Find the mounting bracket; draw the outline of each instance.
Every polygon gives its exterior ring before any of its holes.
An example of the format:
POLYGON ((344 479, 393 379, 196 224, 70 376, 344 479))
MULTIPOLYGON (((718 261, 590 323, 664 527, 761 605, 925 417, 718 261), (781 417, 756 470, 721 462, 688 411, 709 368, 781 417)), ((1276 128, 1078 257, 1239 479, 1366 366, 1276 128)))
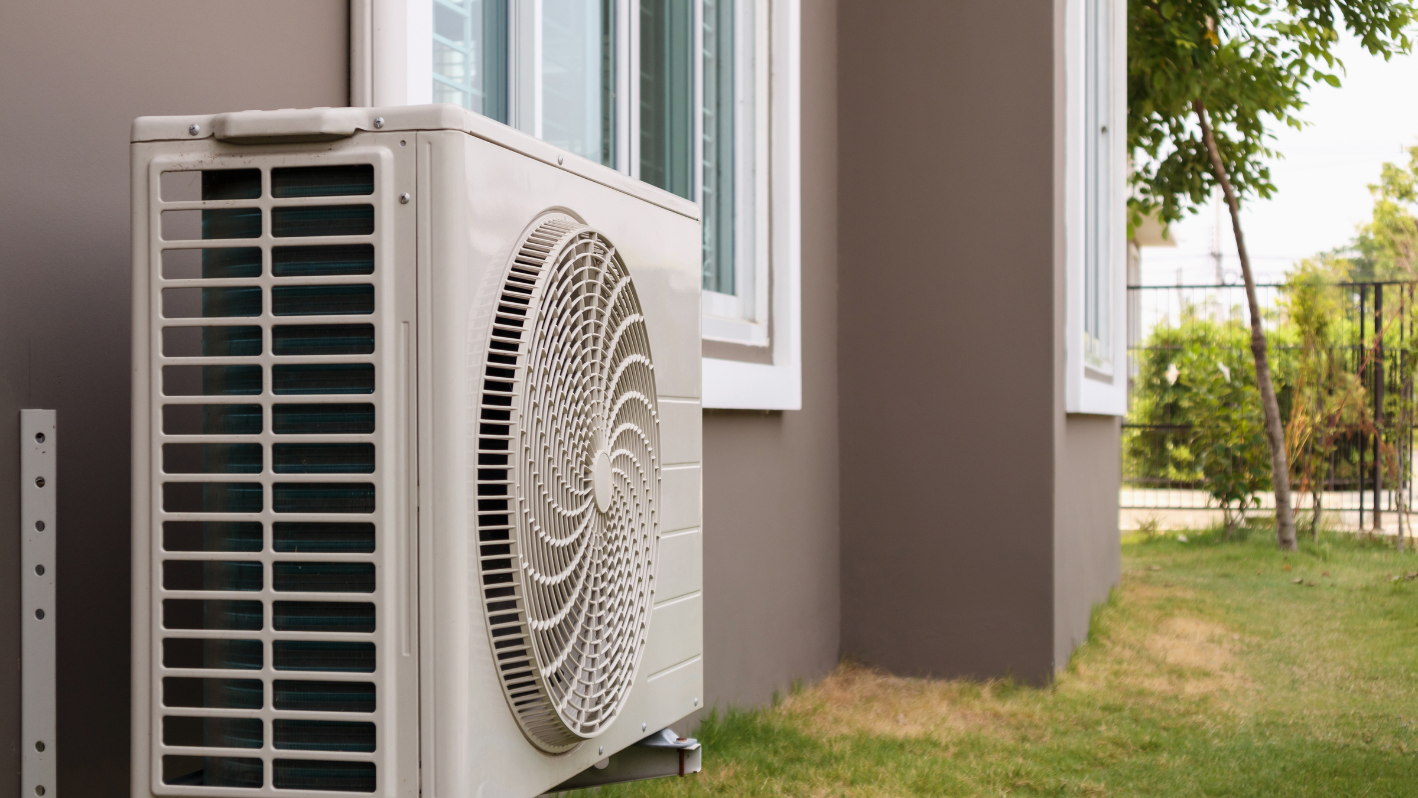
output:
POLYGON ((22 794, 56 798, 56 734, 56 566, 57 414, 55 410, 20 410, 20 426, 21 616, 22 697, 21 720, 21 764, 22 794))
POLYGON ((653 734, 609 757, 553 788, 548 795, 576 789, 584 789, 609 784, 665 777, 690 775, 702 771, 702 747, 695 738, 682 738, 667 728, 653 734))

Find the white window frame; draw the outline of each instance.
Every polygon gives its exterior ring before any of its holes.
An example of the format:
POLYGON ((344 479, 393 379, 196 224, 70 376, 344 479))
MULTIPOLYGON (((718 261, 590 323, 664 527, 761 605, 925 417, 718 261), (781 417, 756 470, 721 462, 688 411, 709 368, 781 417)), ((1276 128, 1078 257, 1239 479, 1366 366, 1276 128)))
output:
MULTIPOLYGON (((736 180, 736 190, 754 192, 754 215, 738 223, 750 225, 751 250, 738 252, 736 262, 747 263, 752 282, 750 309, 728 295, 705 292, 702 333, 705 340, 747 353, 746 358, 706 357, 703 363, 703 404, 705 408, 791 410, 801 409, 801 388, 800 5, 801 0, 758 0, 754 7, 762 9, 755 20, 754 129, 738 131, 738 143, 754 147, 754 181, 736 180)), ((431 0, 351 0, 351 103, 379 106, 425 104, 432 101, 433 16, 431 0)), ((537 136, 541 117, 537 108, 541 0, 511 0, 509 4, 509 115, 512 126, 537 136)), ((639 81, 631 78, 638 73, 639 14, 636 0, 616 0, 617 52, 616 166, 619 171, 638 177, 639 81)), ((696 78, 693 182, 696 199, 700 191, 702 157, 700 80, 696 78)), ((694 67, 697 77, 702 66, 700 3, 695 2, 694 67)))
MULTIPOLYGON (((801 77, 800 0, 759 0, 766 8, 767 32, 760 40, 756 74, 761 76, 755 95, 756 178, 751 187, 756 193, 754 226, 752 272, 755 282, 755 318, 748 320, 706 315, 704 323, 705 340, 729 341, 759 348, 768 363, 707 357, 703 361, 705 408, 795 410, 802 406, 801 371, 801 77)), ((715 310, 716 296, 707 299, 706 310, 715 310)))
POLYGON ((1086 137, 1097 133, 1087 129, 1086 96, 1086 5, 1096 0, 1067 0, 1065 24, 1065 226, 1065 411, 1071 413, 1122 416, 1126 414, 1127 391, 1126 346, 1126 154, 1125 144, 1126 74, 1126 0, 1111 0, 1110 106, 1106 121, 1111 158, 1108 205, 1109 235, 1107 274, 1111 288, 1109 335, 1112 343, 1111 361, 1104 369, 1088 362, 1085 343, 1086 193, 1086 137))
MULTIPOLYGON (((770 178, 772 155, 770 151, 772 51, 770 43, 773 27, 769 0, 749 4, 736 3, 735 44, 752 41, 752 48, 736 47, 734 99, 738 111, 734 145, 735 153, 748 153, 750 157, 737 159, 735 181, 736 207, 753 209, 750 217, 735 220, 742 235, 736 236, 736 276, 749 286, 733 295, 705 290, 702 299, 704 339, 763 348, 770 344, 769 276, 771 271, 770 178)), ((695 163, 703 165, 702 113, 695 143, 695 163)), ((696 26, 696 52, 703 53, 702 23, 696 26)), ((703 179, 696 181, 696 198, 702 206, 703 179)), ((703 96, 696 96, 695 108, 703 109, 703 96)), ((696 81, 697 94, 702 94, 703 79, 696 81)))

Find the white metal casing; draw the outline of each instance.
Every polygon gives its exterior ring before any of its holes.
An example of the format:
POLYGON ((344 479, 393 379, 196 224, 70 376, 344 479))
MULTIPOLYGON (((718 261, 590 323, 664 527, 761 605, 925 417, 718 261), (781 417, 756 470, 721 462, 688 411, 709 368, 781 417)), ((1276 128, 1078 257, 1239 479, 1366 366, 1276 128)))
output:
MULTIPOLYGON (((700 229, 695 205, 456 107, 447 105, 377 109, 329 109, 138 119, 133 134, 134 368, 133 795, 328 796, 339 792, 274 789, 271 760, 291 757, 374 761, 378 796, 536 795, 696 709, 702 693, 700 434, 700 229), (377 668, 357 678, 375 683, 377 744, 372 755, 296 753, 273 748, 271 721, 300 715, 271 708, 272 680, 291 676, 272 669, 271 641, 291 636, 265 626, 259 633, 221 633, 263 640, 263 709, 186 712, 262 718, 266 728, 263 748, 226 754, 262 758, 266 777, 261 788, 175 786, 162 784, 162 682, 162 600, 194 597, 162 587, 163 560, 217 558, 162 550, 162 481, 212 478, 162 475, 163 404, 178 402, 250 402, 263 404, 267 425, 257 438, 267 450, 279 439, 269 427, 275 397, 268 373, 262 394, 238 399, 163 398, 163 326, 214 323, 212 319, 169 321, 160 312, 164 288, 284 284, 271 274, 271 247, 301 241, 272 238, 269 216, 276 206, 350 201, 352 197, 286 201, 270 197, 271 168, 343 162, 375 164, 375 212, 374 245, 376 294, 374 347, 376 431, 366 438, 378 451, 372 480, 377 486, 375 566, 377 668), (476 407, 493 306, 514 249, 537 216, 555 209, 576 217, 615 243, 635 282, 653 350, 660 419, 662 505, 654 606, 642 660, 620 716, 604 733, 562 755, 543 754, 518 729, 497 676, 479 588, 474 508, 476 407), (260 238, 222 243, 262 247, 264 267, 258 279, 173 281, 162 277, 162 250, 208 245, 162 241, 162 209, 260 206, 267 218, 260 238), (157 187, 163 171, 250 168, 262 169, 263 195, 252 201, 164 202, 157 187)), ((262 481, 268 498, 260 514, 266 542, 259 553, 220 555, 221 560, 261 561, 266 580, 256 598, 276 601, 287 596, 272 591, 272 563, 292 558, 271 550, 271 484, 292 478, 272 473, 269 450, 261 475, 234 479, 262 481)), ((267 343, 276 323, 268 296, 260 318, 220 320, 262 325, 267 343)), ((260 356, 221 363, 281 364, 268 343, 260 356)))

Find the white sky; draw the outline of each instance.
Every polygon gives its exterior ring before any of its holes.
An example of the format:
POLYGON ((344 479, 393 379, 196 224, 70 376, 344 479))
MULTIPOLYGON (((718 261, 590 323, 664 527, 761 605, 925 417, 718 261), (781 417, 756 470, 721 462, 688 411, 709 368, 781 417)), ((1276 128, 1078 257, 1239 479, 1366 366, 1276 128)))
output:
MULTIPOLYGON (((1277 282, 1294 261, 1346 244, 1354 235, 1356 226, 1368 220, 1373 201, 1366 185, 1377 182, 1383 162, 1408 163, 1404 147, 1418 143, 1418 56, 1396 56, 1388 62, 1365 53, 1353 39, 1344 39, 1336 51, 1347 67, 1339 89, 1323 84, 1311 90, 1307 106, 1299 115, 1309 123, 1303 130, 1279 129, 1273 148, 1285 156, 1270 165, 1276 192, 1268 202, 1254 199, 1242 205, 1242 225, 1258 282, 1277 282)), ((1214 284, 1217 276, 1212 253, 1216 214, 1211 208, 1171 226, 1177 248, 1145 248, 1142 257, 1142 285, 1214 284)), ((1239 265, 1230 220, 1222 205, 1222 266, 1228 282, 1239 282, 1239 265)))

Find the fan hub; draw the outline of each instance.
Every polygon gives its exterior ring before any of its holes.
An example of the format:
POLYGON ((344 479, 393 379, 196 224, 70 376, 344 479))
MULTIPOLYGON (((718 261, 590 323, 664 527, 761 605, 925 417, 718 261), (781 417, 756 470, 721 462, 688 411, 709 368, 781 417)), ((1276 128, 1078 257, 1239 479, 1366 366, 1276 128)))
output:
POLYGON ((601 513, 605 513, 610 507, 612 499, 612 467, 610 455, 606 450, 602 449, 593 457, 592 471, 594 498, 597 508, 601 513))

